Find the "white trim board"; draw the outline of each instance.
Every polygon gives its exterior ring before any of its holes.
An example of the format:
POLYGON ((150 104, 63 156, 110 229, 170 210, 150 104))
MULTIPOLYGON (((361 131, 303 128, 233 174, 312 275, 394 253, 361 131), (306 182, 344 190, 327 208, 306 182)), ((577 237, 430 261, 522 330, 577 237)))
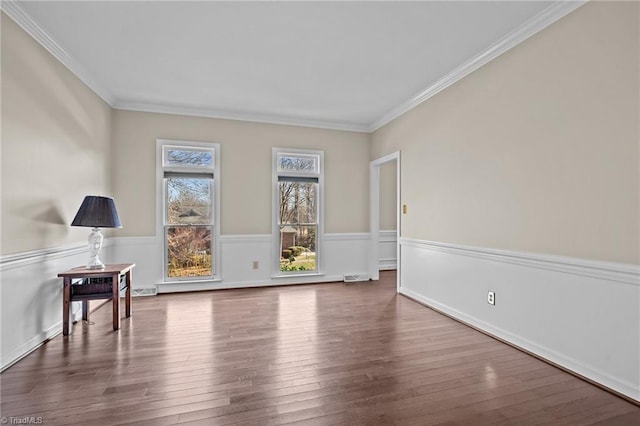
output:
POLYGON ((396 230, 381 230, 379 234, 379 243, 378 245, 379 249, 378 270, 397 270, 397 234, 396 230))
POLYGON ((168 114, 180 115, 218 119, 282 125, 326 129, 367 133, 370 126, 367 124, 357 124, 344 122, 317 120, 275 115, 252 113, 231 112, 206 108, 200 108, 184 106, 156 104, 149 104, 121 101, 117 101, 111 106, 115 109, 130 111, 146 112, 168 114))
POLYGON ((399 292, 457 319, 637 401, 640 401, 640 289, 637 284, 638 268, 634 265, 615 264, 556 256, 506 251, 403 238, 401 242, 401 284, 399 292), (489 290, 495 293, 495 306, 486 303, 489 290))
MULTIPOLYGON (((371 241, 369 251, 369 275, 374 281, 379 279, 380 261, 380 244, 384 239, 388 239, 390 231, 384 231, 380 230, 380 169, 382 165, 389 163, 395 163, 396 175, 396 228, 395 232, 396 257, 398 257, 400 252, 399 236, 401 235, 401 202, 402 198, 401 189, 401 151, 396 151, 391 153, 370 162, 369 204, 370 232, 369 231, 371 241)), ((398 269, 396 284, 398 290, 400 285, 400 272, 401 264, 396 261, 396 269, 398 269)))
MULTIPOLYGON (((2 365, 0 365, 0 372, 2 372, 24 358, 50 340, 62 334, 62 320, 52 326, 48 329, 33 337, 18 347, 12 350, 7 354, 3 354, 2 365)), ((71 313, 70 321, 71 323, 71 331, 73 328, 73 323, 82 320, 82 313, 81 309, 77 308, 71 313)))
POLYGON ((335 241, 352 240, 350 241, 357 240, 370 240, 370 234, 365 232, 360 233, 328 233, 324 234, 323 239, 325 241, 335 241))
POLYGON ((221 243, 228 244, 241 244, 248 243, 263 242, 270 243, 272 240, 272 234, 228 234, 226 235, 221 235, 220 237, 221 243))
POLYGON ((158 294, 165 293, 175 293, 197 291, 212 291, 232 289, 269 287, 288 285, 298 285, 319 284, 341 282, 343 281, 343 275, 329 275, 318 274, 314 275, 298 275, 287 277, 277 277, 267 281, 263 280, 251 281, 227 281, 215 282, 209 281, 180 283, 170 282, 157 285, 158 290, 158 294))
MULTIPOLYGON (((88 257, 88 246, 85 242, 84 244, 71 244, 63 246, 26 251, 2 256, 0 258, 0 272, 6 270, 25 266, 34 263, 40 263, 46 260, 51 260, 71 256, 82 253, 87 253, 88 257)), ((103 247, 108 244, 105 239, 103 247)))
POLYGON ((397 231, 395 230, 380 230, 379 233, 380 242, 394 242, 394 244, 397 240, 397 231))
POLYGON ((379 262, 378 266, 379 270, 397 270, 397 259, 393 258, 388 258, 390 259, 380 259, 379 262))

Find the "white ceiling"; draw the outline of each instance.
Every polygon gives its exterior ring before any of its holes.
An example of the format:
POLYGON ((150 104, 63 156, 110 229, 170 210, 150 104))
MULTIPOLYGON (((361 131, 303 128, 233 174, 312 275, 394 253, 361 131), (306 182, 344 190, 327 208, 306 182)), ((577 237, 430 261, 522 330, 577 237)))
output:
POLYGON ((215 2, 119 1, 31 2, 3 2, 3 9, 40 41, 114 108, 164 112, 366 131, 375 129, 577 7, 577 2, 568 8, 566 3, 533 1, 345 2, 215 2))

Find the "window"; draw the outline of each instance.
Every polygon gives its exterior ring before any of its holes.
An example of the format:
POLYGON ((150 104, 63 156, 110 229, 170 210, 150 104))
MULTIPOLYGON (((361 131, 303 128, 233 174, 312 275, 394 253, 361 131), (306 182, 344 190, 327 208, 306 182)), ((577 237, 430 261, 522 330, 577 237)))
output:
POLYGON ((219 277, 218 265, 219 225, 215 222, 219 215, 219 145, 206 143, 158 140, 158 152, 159 222, 162 228, 160 232, 163 236, 164 279, 168 281, 213 279, 219 277))
POLYGON ((319 151, 308 151, 273 148, 273 198, 274 212, 273 235, 275 256, 274 269, 277 275, 300 274, 315 274, 319 272, 321 227, 321 209, 323 174, 323 153, 319 151))

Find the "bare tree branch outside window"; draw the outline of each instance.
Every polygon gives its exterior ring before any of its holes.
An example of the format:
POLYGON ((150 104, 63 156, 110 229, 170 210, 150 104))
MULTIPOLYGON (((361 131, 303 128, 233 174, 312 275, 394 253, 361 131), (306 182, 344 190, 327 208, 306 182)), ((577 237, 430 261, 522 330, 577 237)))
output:
POLYGON ((293 156, 282 156, 277 160, 282 177, 278 181, 279 197, 280 250, 281 256, 280 271, 301 270, 316 270, 315 260, 317 220, 317 202, 318 182, 304 182, 306 181, 293 177, 287 178, 287 171, 296 172, 302 172, 307 171, 313 174, 317 173, 317 161, 315 157, 293 156))
POLYGON ((182 149, 172 147, 165 150, 164 167, 176 167, 165 172, 166 196, 165 212, 167 259, 167 276, 172 278, 179 277, 204 277, 213 275, 212 254, 213 176, 211 172, 213 164, 213 151, 186 147, 182 149))

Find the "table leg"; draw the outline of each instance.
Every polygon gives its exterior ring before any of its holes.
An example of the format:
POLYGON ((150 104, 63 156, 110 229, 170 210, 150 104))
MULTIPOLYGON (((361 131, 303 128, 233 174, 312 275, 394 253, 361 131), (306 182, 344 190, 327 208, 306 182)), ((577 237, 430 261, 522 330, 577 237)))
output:
POLYGON ((125 280, 126 278, 126 295, 125 304, 126 316, 127 318, 131 316, 131 289, 132 281, 131 277, 132 271, 130 270, 126 272, 125 280))
POLYGON ((117 331, 120 327, 119 302, 119 275, 117 274, 112 277, 112 298, 113 320, 113 329, 117 331))
POLYGON ((89 302, 87 300, 83 300, 85 301, 82 301, 82 317, 83 321, 88 321, 89 306, 89 302))
POLYGON ((71 280, 68 276, 63 279, 63 335, 65 336, 69 334, 69 324, 70 306, 70 302, 71 280))

